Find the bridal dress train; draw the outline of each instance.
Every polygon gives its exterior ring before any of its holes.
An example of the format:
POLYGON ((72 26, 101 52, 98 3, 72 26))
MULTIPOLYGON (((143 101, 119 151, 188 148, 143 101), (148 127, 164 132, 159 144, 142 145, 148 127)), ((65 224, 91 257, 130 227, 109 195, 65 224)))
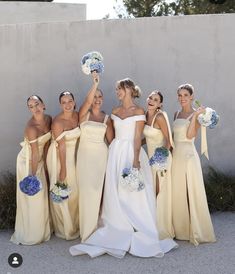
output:
MULTIPOLYGON (((195 245, 205 242, 214 242, 216 241, 209 211, 207 201, 204 184, 201 166, 199 157, 194 144, 194 138, 189 140, 186 136, 187 130, 190 123, 191 115, 187 119, 177 118, 178 112, 173 125, 174 141, 175 147, 173 151, 172 174, 172 193, 173 215, 173 223, 176 239, 183 240, 188 240, 195 245)), ((203 144, 205 140, 201 140, 203 144)))
POLYGON ((51 232, 49 222, 48 190, 44 167, 44 148, 45 144, 49 141, 51 137, 51 133, 49 132, 34 140, 30 141, 26 138, 21 144, 22 148, 18 155, 17 160, 17 207, 16 214, 15 231, 11 238, 11 241, 17 244, 30 245, 38 244, 42 242, 50 239, 51 232), (37 168, 36 175, 42 183, 42 189, 38 193, 33 196, 29 196, 25 194, 20 190, 19 186, 19 182, 23 179, 30 174, 31 164, 30 166, 31 156, 31 148, 30 143, 34 143, 36 142, 38 143, 39 155, 40 160, 39 160, 37 168))
POLYGON ((172 239, 165 239, 160 242, 156 225, 156 213, 155 198, 153 190, 152 176, 151 169, 148 163, 148 158, 142 147, 139 156, 141 168, 140 171, 142 174, 145 187, 143 190, 136 192, 131 192, 119 184, 122 172, 124 168, 132 166, 134 155, 134 140, 136 121, 145 121, 145 115, 136 115, 122 119, 112 113, 111 117, 114 122, 115 134, 115 138, 110 145, 107 166, 105 183, 103 201, 102 212, 100 220, 100 227, 83 243, 71 247, 70 252, 72 256, 86 254, 95 257, 106 253, 116 257, 121 258, 128 252, 134 256, 145 257, 161 257, 173 248, 178 246, 172 239))

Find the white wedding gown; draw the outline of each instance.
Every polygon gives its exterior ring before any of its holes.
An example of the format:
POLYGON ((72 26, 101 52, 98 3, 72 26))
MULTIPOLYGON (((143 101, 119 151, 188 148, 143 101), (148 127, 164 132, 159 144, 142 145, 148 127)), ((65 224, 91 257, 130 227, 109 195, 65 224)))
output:
POLYGON ((141 148, 139 159, 141 167, 140 171, 143 177, 145 188, 138 192, 130 192, 119 183, 123 168, 132 167, 134 152, 134 138, 136 121, 145 121, 145 115, 137 115, 122 119, 112 113, 111 117, 114 121, 115 133, 115 137, 110 146, 107 166, 100 226, 85 242, 71 247, 70 252, 72 256, 86 254, 95 257, 107 253, 113 256, 120 258, 124 257, 125 253, 128 252, 133 255, 141 257, 161 257, 173 248, 178 246, 172 239, 159 240, 156 224, 156 212, 155 199, 153 190, 152 175, 151 169, 148 163, 148 158, 144 150, 141 148))

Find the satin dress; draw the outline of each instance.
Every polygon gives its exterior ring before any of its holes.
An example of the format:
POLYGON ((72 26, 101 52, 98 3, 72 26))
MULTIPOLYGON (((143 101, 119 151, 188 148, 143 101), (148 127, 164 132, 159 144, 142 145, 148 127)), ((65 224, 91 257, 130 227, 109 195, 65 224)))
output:
MULTIPOLYGON (((158 170, 156 165, 151 166, 153 177, 153 187, 156 196, 156 180, 158 177, 159 187, 159 192, 156 198, 156 206, 157 226, 159 231, 159 235, 160 239, 169 238, 174 238, 174 233, 172 221, 172 193, 171 171, 172 157, 170 152, 168 157, 167 162, 166 172, 162 172, 158 170)), ((153 126, 156 118, 159 113, 162 113, 166 121, 168 129, 170 140, 171 145, 173 146, 171 135, 171 131, 167 114, 162 111, 158 111, 154 117, 150 126, 145 124, 144 131, 144 135, 146 139, 147 149, 148 155, 150 159, 154 154, 155 149, 159 147, 165 146, 164 136, 161 129, 155 128, 153 126)))
POLYGON ((145 115, 136 115, 122 119, 112 113, 111 118, 113 119, 115 131, 115 138, 110 145, 106 173, 102 211, 99 228, 83 243, 70 247, 70 253, 74 256, 76 255, 89 254, 92 258, 106 253, 119 258, 123 258, 127 251, 134 256, 145 257, 161 257, 167 252, 178 245, 171 239, 166 239, 159 242, 158 231, 156 225, 156 211, 155 198, 153 190, 152 176, 151 169, 148 163, 148 158, 142 147, 139 156, 141 168, 140 171, 142 175, 145 186, 144 190, 131 192, 120 184, 123 169, 132 167, 134 156, 134 140, 136 123, 139 121, 145 121, 145 115))
POLYGON ((17 172, 17 205, 15 227, 15 231, 11 238, 11 241, 17 244, 30 245, 38 244, 42 242, 50 239, 51 231, 50 232, 49 217, 48 192, 47 180, 46 179, 44 167, 44 148, 45 144, 49 141, 51 137, 51 133, 49 132, 30 142, 26 137, 21 144, 22 148, 17 157, 17 162, 16 166, 17 172), (37 193, 33 196, 29 196, 21 191, 19 187, 19 182, 31 173, 31 148, 30 143, 38 142, 39 160, 37 168, 36 175, 42 184, 42 189, 37 193))
POLYGON ((178 114, 177 112, 176 118, 173 124, 173 132, 175 148, 173 151, 172 172, 172 194, 173 216, 173 223, 176 239, 183 240, 189 240, 192 244, 197 245, 200 243, 209 242, 214 242, 216 241, 212 223, 208 207, 202 172, 200 160, 194 144, 194 139, 188 139, 186 134, 190 123, 191 115, 186 119, 177 118, 178 114))

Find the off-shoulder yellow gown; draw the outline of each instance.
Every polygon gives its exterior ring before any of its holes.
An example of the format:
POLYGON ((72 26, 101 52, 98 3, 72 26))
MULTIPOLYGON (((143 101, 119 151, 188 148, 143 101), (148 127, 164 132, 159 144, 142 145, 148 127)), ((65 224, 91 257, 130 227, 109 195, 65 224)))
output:
POLYGON ((68 240, 76 239, 79 235, 79 222, 78 199, 78 188, 76 180, 76 176, 75 153, 77 142, 80 135, 80 127, 73 128, 75 129, 65 131, 60 135, 55 140, 53 139, 48 151, 47 160, 48 171, 50 180, 50 189, 52 189, 55 183, 58 181, 60 168, 60 163, 58 151, 58 141, 64 137, 65 138, 66 152, 66 177, 65 181, 71 189, 71 193, 68 198, 60 203, 53 202, 50 198, 50 204, 51 214, 54 232, 56 236, 68 240))
POLYGON ((186 134, 190 121, 191 116, 186 119, 177 118, 177 115, 173 125, 174 142, 175 146, 173 151, 172 172, 172 193, 173 215, 173 223, 176 239, 183 240, 188 240, 195 245, 205 242, 215 242, 215 237, 207 202, 201 166, 199 157, 194 144, 194 139, 188 139, 186 134))
POLYGON ((29 142, 26 137, 21 144, 22 148, 18 155, 17 160, 17 206, 15 226, 15 231, 11 238, 11 241, 17 244, 21 244, 28 245, 38 244, 42 242, 50 239, 49 211, 48 200, 48 190, 47 183, 45 175, 43 155, 44 151, 44 145, 49 141, 51 137, 51 133, 49 132, 29 142), (40 160, 37 168, 36 175, 42 183, 42 189, 38 193, 33 196, 29 196, 21 191, 19 187, 19 182, 31 173, 31 148, 30 143, 35 143, 33 142, 38 142, 39 154, 40 160))
POLYGON ((108 115, 106 115, 103 123, 99 122, 89 121, 89 112, 87 118, 88 119, 80 124, 81 134, 77 155, 77 172, 79 191, 79 213, 80 233, 81 241, 85 241, 95 230, 97 227, 100 208, 103 187, 106 167, 108 154, 108 148, 104 140, 107 127, 107 123, 108 115))
MULTIPOLYGON (((171 182, 171 169, 172 157, 170 152, 169 154, 167 166, 167 172, 161 174, 154 165, 151 167, 153 176, 153 188, 155 192, 156 197, 156 178, 158 175, 159 185, 159 192, 157 196, 156 202, 157 214, 157 225, 159 233, 159 239, 170 238, 174 238, 174 232, 172 222, 172 198, 171 193, 172 189, 171 182)), ((148 156, 149 158, 153 156, 154 152, 157 147, 161 147, 165 145, 164 136, 161 130, 153 127, 156 117, 159 113, 163 114, 166 120, 168 128, 170 140, 172 146, 171 131, 168 119, 166 112, 159 111, 154 117, 151 126, 145 125, 144 129, 144 133, 146 140, 148 156)))

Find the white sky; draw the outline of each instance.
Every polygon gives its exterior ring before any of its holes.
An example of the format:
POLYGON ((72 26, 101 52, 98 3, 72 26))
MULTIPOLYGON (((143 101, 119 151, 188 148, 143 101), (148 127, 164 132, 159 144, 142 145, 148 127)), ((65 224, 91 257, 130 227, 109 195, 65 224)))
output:
POLYGON ((83 3, 87 4, 87 18, 88 20, 97 19, 101 19, 105 17, 105 15, 110 14, 110 18, 117 18, 116 14, 113 8, 113 7, 116 2, 115 0, 55 0, 52 2, 57 3, 83 3))

